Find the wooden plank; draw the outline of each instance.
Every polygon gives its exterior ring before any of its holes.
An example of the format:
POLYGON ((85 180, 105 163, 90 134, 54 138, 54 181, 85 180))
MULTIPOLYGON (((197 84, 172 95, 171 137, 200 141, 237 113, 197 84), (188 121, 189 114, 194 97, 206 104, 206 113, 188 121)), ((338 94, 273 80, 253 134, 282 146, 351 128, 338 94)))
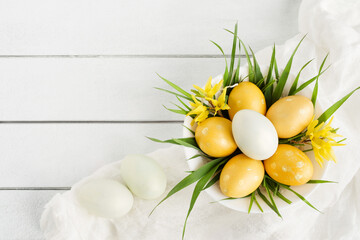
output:
POLYGON ((127 154, 138 153, 146 153, 154 151, 159 148, 169 147, 169 144, 163 144, 152 142, 144 136, 149 136, 161 139, 166 139, 182 136, 182 125, 171 123, 133 124, 128 124, 0 124, 0 148, 1 156, 0 179, 0 187, 65 187, 70 186, 84 177, 90 174, 100 167, 108 163, 120 160, 127 154))
POLYGON ((260 49, 275 42, 280 43, 297 33, 297 19, 300 0, 269 0, 232 0, 225 3, 213 0, 203 1, 195 1, 189 0, 177 1, 155 0, 151 1, 111 0, 98 1, 94 0, 89 1, 79 0, 74 1, 52 0, 14 0, 14 1, 0 1, 0 19, 1 25, 0 46, 0 55, 83 55, 93 54, 97 55, 130 54, 219 54, 218 50, 207 41, 211 39, 225 45, 227 50, 231 45, 231 36, 221 29, 226 28, 232 28, 237 20, 239 24, 240 36, 256 50, 260 49))
POLYGON ((204 85, 209 76, 215 76, 223 73, 225 66, 224 60, 220 58, 212 58, 208 59, 200 58, 181 59, 177 58, 164 59, 154 58, 133 58, 129 59, 115 58, 17 58, 13 59, 0 59, 0 121, 57 120, 172 120, 182 120, 183 116, 172 113, 164 109, 162 105, 171 106, 170 102, 177 102, 176 98, 169 94, 154 89, 154 87, 171 88, 155 74, 157 72, 187 90, 191 89, 193 84, 204 85))
POLYGON ((6 240, 43 240, 44 237, 40 230, 40 225, 39 223, 42 212, 45 205, 58 191, 0 191, 0 225, 1 239, 6 240))

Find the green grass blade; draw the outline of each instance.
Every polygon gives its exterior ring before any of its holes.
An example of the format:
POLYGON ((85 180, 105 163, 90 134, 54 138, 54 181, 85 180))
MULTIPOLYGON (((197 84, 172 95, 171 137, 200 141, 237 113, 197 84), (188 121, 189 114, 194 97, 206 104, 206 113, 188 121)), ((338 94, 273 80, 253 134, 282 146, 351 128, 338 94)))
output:
POLYGON ((294 90, 291 95, 295 95, 296 94, 305 88, 314 81, 316 80, 317 76, 314 77, 300 85, 300 87, 294 90))
POLYGON ((309 206, 319 212, 322 213, 321 211, 320 211, 309 202, 301 195, 289 187, 285 185, 281 184, 281 186, 290 191, 293 193, 304 202, 309 206))
POLYGON ((313 151, 313 148, 305 150, 303 150, 304 153, 307 152, 313 151))
POLYGON ((209 188, 210 187, 216 183, 219 179, 221 174, 221 172, 218 172, 207 184, 204 188, 205 189, 209 188))
POLYGON ((300 45, 306 36, 306 34, 300 41, 293 52, 286 66, 281 74, 277 85, 276 86, 273 94, 272 103, 276 102, 281 96, 283 92, 283 90, 288 79, 289 74, 291 69, 293 59, 300 45))
POLYGON ((254 82, 254 68, 252 64, 251 59, 248 52, 246 47, 244 43, 240 40, 241 44, 243 47, 246 57, 248 65, 249 75, 248 74, 249 80, 250 82, 254 82))
POLYGON ((197 154, 188 159, 186 160, 191 160, 199 157, 203 157, 205 156, 201 154, 197 154))
POLYGON ((267 107, 267 109, 269 109, 271 105, 273 90, 273 86, 276 81, 275 79, 272 79, 270 83, 266 85, 263 89, 263 92, 264 94, 267 107))
POLYGON ((251 195, 250 204, 249 203, 248 214, 249 214, 251 210, 252 206, 254 202, 255 194, 255 193, 254 191, 251 195))
MULTIPOLYGON (((266 93, 267 89, 271 87, 275 82, 275 79, 273 79, 268 83, 261 89, 263 93, 266 93)), ((269 93, 271 93, 270 91, 269 93)))
MULTIPOLYGON (((216 203, 218 203, 222 201, 231 200, 239 199, 240 198, 235 198, 230 197, 222 199, 221 199, 217 201, 210 202, 211 204, 216 203)), ((243 198, 245 198, 244 196, 243 198)))
POLYGON ((274 60, 274 69, 276 80, 278 81, 280 77, 277 64, 276 57, 274 60))
POLYGON ((162 77, 162 76, 157 73, 158 76, 168 84, 176 90, 185 96, 191 99, 191 94, 189 94, 189 93, 178 86, 170 81, 162 77))
POLYGON ((268 186, 275 196, 279 197, 280 199, 289 204, 293 203, 289 200, 289 199, 282 195, 279 191, 279 187, 280 185, 275 181, 269 177, 265 176, 269 181, 268 184, 268 186))
POLYGON ((256 58, 255 54, 251 48, 250 46, 249 48, 252 54, 253 58, 254 74, 254 83, 260 87, 260 88, 264 86, 260 85, 263 83, 258 83, 262 80, 262 82, 264 81, 264 77, 263 76, 259 65, 256 59, 256 58))
POLYGON ((339 182, 324 180, 310 180, 306 183, 308 184, 312 184, 327 183, 337 183, 339 182))
POLYGON ((225 87, 230 85, 231 84, 231 80, 233 76, 233 73, 235 61, 236 49, 238 37, 237 39, 238 26, 238 22, 237 24, 236 22, 233 37, 233 43, 232 47, 231 58, 229 70, 229 75, 227 79, 225 80, 224 78, 223 86, 225 87))
MULTIPOLYGON (((318 75, 316 75, 316 76, 305 82, 296 89, 293 93, 294 96, 296 94, 305 88, 310 84, 317 79, 318 75)), ((324 70, 322 71, 320 75, 324 73, 330 66, 329 66, 324 70)))
POLYGON ((186 126, 185 125, 181 125, 188 130, 190 130, 188 131, 194 135, 195 135, 195 132, 186 126))
POLYGON ((258 194, 267 205, 277 214, 276 210, 269 201, 261 192, 259 188, 258 187, 257 192, 258 194))
POLYGON ((265 83, 265 87, 261 90, 264 94, 267 106, 267 108, 269 108, 272 98, 273 88, 272 86, 275 81, 276 80, 271 81, 274 67, 276 50, 275 51, 275 46, 274 44, 271 57, 270 64, 266 79, 265 83))
POLYGON ((224 57, 226 65, 226 68, 228 68, 227 59, 225 54, 223 50, 220 45, 219 45, 215 42, 211 40, 209 41, 212 42, 221 52, 224 57))
POLYGON ((235 83, 239 82, 240 75, 240 71, 241 55, 240 57, 241 49, 241 45, 239 41, 238 45, 239 51, 238 61, 236 70, 235 75, 233 79, 230 84, 231 85, 235 84, 235 83))
MULTIPOLYGON (((150 137, 146 137, 149 139, 155 142, 162 143, 168 143, 175 144, 179 145, 179 143, 174 141, 174 139, 165 140, 161 140, 154 138, 150 137)), ((191 137, 187 138, 178 138, 179 140, 186 141, 188 143, 192 143, 193 145, 197 145, 196 141, 194 137, 191 137)))
POLYGON ((275 44, 274 44, 272 53, 271 57, 270 64, 266 79, 265 84, 268 84, 271 80, 272 76, 272 72, 274 68, 275 56, 276 52, 275 48, 275 44))
MULTIPOLYGON (((278 194, 279 192, 279 186, 277 183, 275 187, 273 191, 272 189, 274 196, 278 194)), ((270 184, 269 183, 269 185, 270 185, 270 184)))
MULTIPOLYGON (((223 79, 228 79, 229 77, 228 67, 227 69, 226 67, 223 77, 223 79)), ((223 85, 224 87, 224 84, 223 85)))
MULTIPOLYGON (((187 110, 180 106, 174 103, 172 103, 173 105, 179 108, 179 110, 184 111, 182 112, 186 112, 185 116, 189 111, 190 113, 190 110, 187 110)), ((164 106, 164 105, 163 104, 163 106, 164 106)))
POLYGON ((260 211, 263 212, 263 210, 258 202, 256 198, 256 196, 254 196, 254 200, 260 211))
POLYGON ((285 202, 289 204, 290 204, 293 202, 291 201, 279 192, 277 192, 276 195, 278 197, 285 202))
POLYGON ((222 48, 215 42, 210 40, 221 52, 223 54, 225 61, 226 64, 224 73, 223 78, 223 79, 227 79, 229 75, 228 65, 226 56, 222 48))
POLYGON ((198 169, 192 173, 190 174, 182 180, 175 186, 171 189, 167 196, 162 199, 155 207, 155 208, 151 211, 150 216, 156 208, 163 202, 171 196, 181 190, 192 184, 197 181, 203 177, 213 168, 218 164, 225 160, 223 159, 225 158, 220 158, 213 160, 205 164, 198 169))
POLYGON ((334 113, 353 93, 359 89, 360 89, 360 87, 358 87, 345 96, 330 107, 318 118, 318 124, 321 124, 322 122, 326 122, 334 113))
POLYGON ((188 147, 191 147, 201 151, 196 142, 195 138, 193 137, 185 138, 181 138, 165 140, 161 140, 154 138, 150 137, 146 137, 152 141, 160 143, 168 143, 173 144, 180 145, 188 147))
POLYGON ((278 209, 271 193, 269 188, 266 183, 266 179, 265 178, 263 182, 263 186, 264 186, 267 193, 270 199, 271 203, 274 208, 274 209, 278 216, 282 218, 282 217, 278 209))
POLYGON ((185 96, 169 90, 161 88, 155 87, 155 89, 159 90, 175 95, 175 96, 183 98, 188 100, 192 102, 193 102, 193 99, 190 97, 185 96))
POLYGON ((221 161, 219 164, 218 164, 207 172, 198 182, 195 187, 193 193, 188 211, 184 224, 183 228, 182 239, 184 239, 185 232, 186 228, 187 221, 190 214, 194 206, 197 199, 201 192, 202 191, 203 191, 205 186, 213 175, 214 175, 218 168, 222 163, 221 161))
POLYGON ((290 144, 288 143, 292 140, 297 141, 301 139, 301 138, 305 136, 305 133, 300 133, 298 134, 293 137, 285 139, 279 139, 279 144, 290 144))
POLYGON ((317 74, 315 85, 313 91, 311 100, 315 108, 316 101, 317 99, 318 89, 318 83, 319 77, 321 74, 322 69, 325 63, 328 56, 328 54, 327 54, 322 63, 320 67, 318 75, 317 74))
POLYGON ((195 94, 196 97, 203 97, 205 96, 198 91, 198 90, 193 89, 189 90, 194 94, 195 94))
POLYGON ((295 79, 289 91, 288 95, 291 96, 289 95, 293 95, 296 93, 294 93, 297 87, 298 81, 301 73, 304 68, 314 60, 313 58, 312 60, 308 61, 300 70, 295 79))
POLYGON ((186 147, 193 148, 197 150, 200 150, 201 151, 197 144, 198 143, 194 143, 187 141, 185 141, 181 139, 173 139, 175 143, 179 143, 178 144, 186 147))
POLYGON ((184 115, 185 115, 189 112, 182 110, 184 109, 173 109, 167 108, 164 104, 163 107, 169 111, 179 114, 184 115))
POLYGON ((235 198, 230 197, 222 199, 221 199, 217 201, 209 202, 212 203, 217 203, 221 201, 231 200, 242 199, 246 198, 251 197, 251 194, 248 195, 243 197, 235 198))
POLYGON ((182 101, 177 95, 176 97, 181 104, 190 111, 192 110, 189 106, 182 101))
POLYGON ((263 86, 264 88, 264 83, 263 85, 264 81, 264 78, 263 78, 259 80, 256 84, 257 87, 261 89, 263 86))

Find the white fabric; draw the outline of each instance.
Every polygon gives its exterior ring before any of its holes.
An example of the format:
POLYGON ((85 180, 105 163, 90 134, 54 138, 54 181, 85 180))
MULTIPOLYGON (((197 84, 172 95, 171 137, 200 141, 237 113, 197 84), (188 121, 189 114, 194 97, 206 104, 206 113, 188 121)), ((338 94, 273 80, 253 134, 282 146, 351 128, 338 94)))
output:
MULTIPOLYGON (((250 215, 230 210, 219 204, 209 204, 212 200, 204 192, 199 198, 188 222, 186 239, 335 239, 360 239, 359 227, 360 223, 360 160, 360 130, 359 121, 360 91, 352 96, 335 115, 332 127, 340 127, 340 133, 347 137, 347 146, 335 148, 339 163, 331 163, 325 179, 338 181, 338 184, 323 184, 309 197, 309 201, 322 210, 322 215, 302 203, 284 210, 282 219, 271 213, 250 215)), ((303 72, 302 79, 307 80, 316 74, 324 56, 330 51, 329 62, 332 67, 320 77, 318 103, 324 110, 360 84, 360 0, 304 0, 301 5, 299 15, 299 35, 289 40, 282 46, 277 46, 277 57, 279 66, 284 66, 296 44, 304 34, 308 34, 298 51, 292 69, 296 73, 304 63, 313 58, 316 59, 303 72)), ((103 239, 181 239, 182 226, 190 200, 192 187, 176 194, 159 206, 152 216, 147 216, 159 200, 149 201, 136 199, 130 213, 116 221, 112 221, 91 216, 77 206, 70 191, 57 195, 47 204, 41 220, 41 227, 46 238, 51 240, 74 239, 94 240, 103 239)), ((167 191, 186 175, 187 168, 182 147, 172 147, 158 150, 149 154, 162 165, 166 172, 168 179, 167 191)), ((104 167, 86 179, 100 177, 119 178, 119 161, 104 167)), ((261 65, 265 65, 269 62, 271 51, 271 46, 259 52, 257 58, 261 65)))

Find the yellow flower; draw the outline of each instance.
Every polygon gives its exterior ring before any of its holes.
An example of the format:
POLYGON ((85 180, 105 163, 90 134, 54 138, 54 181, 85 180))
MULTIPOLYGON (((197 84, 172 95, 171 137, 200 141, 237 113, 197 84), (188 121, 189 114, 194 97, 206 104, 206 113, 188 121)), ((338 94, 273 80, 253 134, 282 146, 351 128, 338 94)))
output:
POLYGON ((207 82, 205 86, 205 89, 203 89, 196 85, 193 85, 194 88, 198 90, 201 95, 203 95, 203 97, 212 98, 219 90, 223 83, 223 80, 216 84, 212 87, 211 83, 212 79, 212 77, 210 77, 207 82))
POLYGON ((214 116, 220 110, 227 110, 231 108, 225 103, 226 97, 226 87, 222 92, 220 96, 219 96, 217 100, 216 99, 208 98, 209 97, 205 98, 205 99, 210 102, 212 106, 215 110, 214 116))
POLYGON ((343 136, 336 134, 336 130, 331 127, 330 125, 333 119, 333 117, 324 127, 324 122, 318 125, 318 121, 313 118, 308 127, 307 128, 306 137, 311 140, 311 145, 312 145, 316 160, 322 168, 322 166, 324 159, 329 161, 330 160, 336 162, 336 158, 332 148, 334 146, 342 146, 346 144, 341 144, 334 140, 334 138, 343 136))
POLYGON ((192 119, 191 125, 194 125, 195 121, 196 122, 200 124, 203 121, 208 118, 209 112, 206 106, 202 105, 204 104, 202 103, 196 99, 194 95, 192 95, 192 98, 194 102, 190 102, 191 107, 192 105, 192 109, 187 115, 187 116, 192 115, 196 115, 196 117, 192 119))

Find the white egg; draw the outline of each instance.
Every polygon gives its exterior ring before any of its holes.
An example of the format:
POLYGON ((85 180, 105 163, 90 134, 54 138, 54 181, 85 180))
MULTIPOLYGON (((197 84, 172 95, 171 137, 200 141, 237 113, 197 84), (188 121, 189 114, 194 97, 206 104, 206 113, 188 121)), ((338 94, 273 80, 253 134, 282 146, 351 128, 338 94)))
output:
POLYGON ((94 179, 87 182, 80 186, 75 189, 75 195, 80 205, 83 207, 91 214, 101 217, 114 219, 122 216, 129 212, 132 208, 134 199, 131 193, 124 185, 117 181, 109 179, 94 179))
POLYGON ((141 198, 146 199, 155 199, 162 195, 165 191, 167 182, 165 173, 157 162, 151 158, 147 156, 143 155, 128 155, 122 160, 121 165, 121 174, 123 179, 126 183, 132 193, 141 198))
POLYGON ((277 148, 278 144, 278 136, 275 128, 269 119, 268 119, 263 115, 255 111, 246 109, 247 110, 241 110, 235 114, 232 123, 232 130, 235 141, 239 148, 244 154, 253 159, 258 160, 264 160, 272 156, 275 152, 277 148))

